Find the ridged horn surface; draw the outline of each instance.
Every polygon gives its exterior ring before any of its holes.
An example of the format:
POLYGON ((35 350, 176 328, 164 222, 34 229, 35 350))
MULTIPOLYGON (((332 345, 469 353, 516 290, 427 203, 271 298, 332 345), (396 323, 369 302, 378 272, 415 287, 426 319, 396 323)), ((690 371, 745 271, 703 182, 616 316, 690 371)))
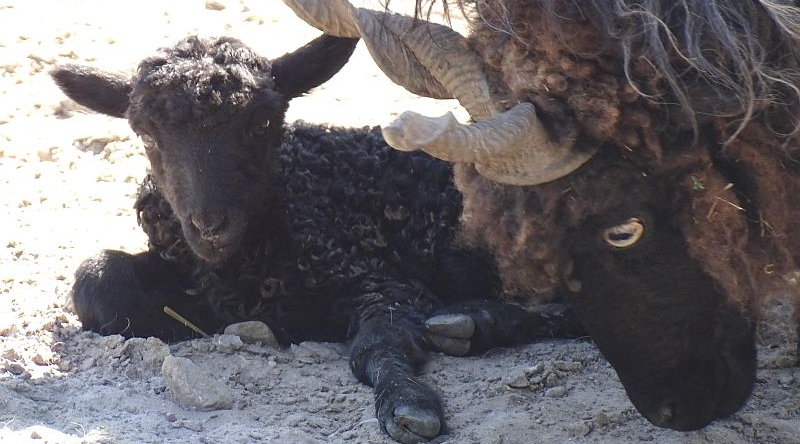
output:
POLYGON ((572 149, 572 143, 557 144, 552 142, 537 116, 533 105, 527 102, 519 104, 505 112, 470 125, 465 125, 458 122, 451 112, 441 117, 426 117, 409 110, 382 130, 387 143, 401 151, 422 150, 435 157, 452 162, 474 162, 479 172, 487 178, 503 183, 514 185, 528 185, 548 182, 569 174, 591 158, 592 153, 579 153, 572 149), (529 168, 534 164, 538 168, 529 168))
POLYGON ((492 98, 487 78, 477 54, 469 50, 464 37, 448 27, 401 15, 353 7, 347 0, 283 0, 299 17, 325 33, 341 37, 362 37, 375 62, 391 80, 415 94, 440 99, 456 98, 477 122, 470 125, 459 124, 452 115, 430 118, 411 112, 406 113, 384 129, 384 136, 389 144, 400 150, 423 150, 436 157, 453 162, 472 162, 483 176, 498 182, 516 185, 533 185, 555 180, 572 172, 589 159, 593 153, 581 152, 574 149, 574 139, 563 137, 557 144, 541 124, 531 103, 524 103, 502 113, 503 107, 492 98))

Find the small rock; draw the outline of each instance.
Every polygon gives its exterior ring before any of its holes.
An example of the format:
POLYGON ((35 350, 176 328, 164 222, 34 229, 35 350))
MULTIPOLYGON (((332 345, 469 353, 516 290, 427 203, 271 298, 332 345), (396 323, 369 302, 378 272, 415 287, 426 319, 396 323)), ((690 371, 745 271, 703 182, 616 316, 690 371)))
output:
POLYGON ((36 364, 41 366, 45 366, 49 364, 49 359, 44 358, 42 355, 37 353, 37 354, 32 357, 31 360, 36 364))
POLYGON ((292 344, 290 348, 296 359, 303 363, 318 363, 334 361, 341 358, 341 354, 336 349, 334 345, 328 343, 308 342, 303 342, 299 344, 292 344))
POLYGON ((133 379, 140 379, 150 377, 157 374, 162 367, 163 360, 170 355, 169 346, 159 339, 154 337, 148 338, 131 338, 123 342, 120 347, 114 347, 109 350, 112 355, 116 355, 123 359, 127 358, 130 367, 126 371, 126 375, 133 379))
POLYGON ((610 419, 606 413, 604 412, 599 412, 594 416, 593 420, 596 425, 602 427, 606 426, 610 423, 610 419))
POLYGON ((567 393, 567 391, 566 387, 562 386, 558 386, 547 389, 545 392, 546 397, 556 398, 560 398, 564 397, 567 393))
POLYGON ((526 375, 524 370, 520 369, 517 369, 503 379, 503 383, 508 386, 512 388, 525 388, 529 386, 529 382, 526 375))
POLYGON ((162 370, 165 380, 175 402, 187 409, 200 410, 230 409, 233 404, 233 394, 229 388, 215 379, 209 374, 188 359, 179 357, 168 356, 164 359, 162 370))
POLYGON ((536 375, 541 374, 544 370, 544 366, 541 364, 537 364, 525 370, 525 374, 528 376, 536 375))
POLYGON ((548 387, 554 387, 558 385, 560 381, 560 378, 554 373, 550 373, 547 377, 545 381, 545 385, 548 387))
POLYGON ((280 347, 278 340, 269 326, 262 322, 258 321, 248 321, 229 325, 225 328, 224 333, 238 336, 244 343, 262 343, 276 348, 280 347))
POLYGON ((215 337, 213 341, 216 346, 223 352, 231 353, 237 350, 241 349, 244 344, 241 339, 237 336, 232 334, 222 334, 215 337))
POLYGON ((11 361, 20 361, 21 357, 17 351, 13 349, 9 349, 0 354, 0 357, 7 359, 11 361))
POLYGON ((176 422, 177 420, 177 416, 175 413, 171 412, 170 412, 166 414, 166 418, 168 422, 176 422))
POLYGON ((203 431, 203 426, 202 422, 193 420, 182 420, 174 423, 172 427, 179 428, 185 428, 192 431, 199 432, 203 431))
POLYGON ((32 440, 33 439, 42 439, 42 437, 36 430, 32 431, 30 436, 32 440))
POLYGON ((592 431, 592 427, 588 423, 584 422, 574 423, 566 426, 566 431, 571 435, 575 437, 584 436, 588 435, 592 431))
POLYGON ((12 324, 13 325, 10 325, 0 326, 0 336, 2 336, 6 337, 11 336, 18 331, 17 326, 12 324))
POLYGON ((583 364, 581 362, 573 361, 570 362, 566 361, 553 361, 553 367, 554 369, 566 372, 575 372, 579 371, 583 368, 583 364))
POLYGON ((209 10, 220 11, 225 9, 226 7, 225 5, 217 1, 213 0, 207 0, 205 4, 205 8, 209 10))
POLYGON ((22 375, 27 371, 25 369, 20 363, 16 362, 7 362, 4 367, 10 373, 17 376, 22 375))
MULTIPOLYGON (((109 336, 104 336, 98 339, 98 346, 105 352, 109 353, 113 357, 120 356, 122 349, 123 345, 125 345, 125 338, 120 335, 111 335, 109 336)), ((131 344, 138 341, 143 343, 144 339, 140 338, 131 338, 131 344)))

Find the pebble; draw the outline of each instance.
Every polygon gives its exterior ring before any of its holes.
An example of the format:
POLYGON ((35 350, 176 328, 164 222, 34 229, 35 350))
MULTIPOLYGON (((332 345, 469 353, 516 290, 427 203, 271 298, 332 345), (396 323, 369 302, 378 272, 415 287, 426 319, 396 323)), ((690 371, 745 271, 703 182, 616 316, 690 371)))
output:
POLYGON ((529 382, 526 375, 525 371, 521 369, 515 370, 504 378, 503 379, 503 383, 508 386, 512 388, 525 388, 529 386, 529 382))
POLYGON ((205 2, 205 8, 208 10, 220 11, 225 9, 226 7, 225 5, 217 1, 213 0, 210 0, 205 2))
POLYGON ((24 367, 20 363, 16 362, 6 362, 4 368, 10 373, 14 375, 21 375, 25 373, 26 371, 24 367))
POLYGON ((172 427, 177 428, 185 428, 192 431, 199 432, 203 431, 203 423, 199 421, 191 420, 181 420, 171 424, 172 427))
POLYGON ((548 387, 554 387, 558 385, 560 381, 560 378, 554 373, 550 373, 547 377, 545 381, 545 385, 548 387))
POLYGON ((132 338, 127 340, 119 347, 112 348, 109 352, 113 355, 119 356, 119 364, 125 366, 125 372, 126 376, 132 379, 140 379, 147 378, 159 374, 165 357, 170 356, 170 351, 169 346, 156 337, 149 338, 132 338))
POLYGON ((580 371, 583 367, 583 363, 576 361, 553 361, 553 367, 554 369, 566 372, 575 372, 580 371))
POLYGON ((51 358, 46 358, 42 356, 43 355, 37 353, 37 354, 32 357, 31 360, 36 364, 41 366, 45 366, 49 364, 51 358))
POLYGON ((7 359, 11 361, 20 361, 21 357, 17 351, 13 349, 9 349, 0 354, 0 357, 7 359))
POLYGON ((566 431, 571 435, 576 437, 581 436, 586 436, 592 431, 592 427, 588 423, 581 421, 583 422, 578 422, 566 426, 566 431))
POLYGON ((595 424, 601 427, 607 426, 610 422, 610 418, 608 416, 605 412, 599 412, 594 416, 593 420, 595 424))
POLYGON ((241 349, 244 344, 242 340, 236 335, 227 333, 221 335, 215 336, 213 341, 216 346, 222 351, 228 353, 232 353, 237 350, 241 349))
POLYGON ((148 338, 131 338, 125 341, 119 353, 119 356, 124 356, 129 358, 132 364, 138 365, 140 364, 146 367, 160 366, 163 361, 170 353, 169 346, 159 339, 154 337, 148 338))
POLYGON ((277 348, 281 347, 274 333, 269 326, 262 322, 258 321, 248 321, 229 325, 225 329, 223 333, 238 336, 243 342, 252 344, 261 343, 277 348))
POLYGON ((303 342, 299 344, 293 344, 290 346, 290 350, 298 361, 302 363, 318 363, 334 361, 341 358, 341 354, 331 344, 312 342, 303 342))
POLYGON ((556 398, 560 398, 564 397, 567 393, 567 391, 566 387, 562 386, 558 386, 547 389, 545 392, 546 397, 556 398))
POLYGON ((537 364, 525 370, 525 374, 529 376, 536 375, 540 374, 544 372, 544 366, 541 364, 537 364))
POLYGON ((187 409, 202 410, 230 409, 233 404, 233 395, 230 388, 218 381, 198 366, 186 358, 168 356, 164 359, 162 370, 165 380, 176 403, 187 409))

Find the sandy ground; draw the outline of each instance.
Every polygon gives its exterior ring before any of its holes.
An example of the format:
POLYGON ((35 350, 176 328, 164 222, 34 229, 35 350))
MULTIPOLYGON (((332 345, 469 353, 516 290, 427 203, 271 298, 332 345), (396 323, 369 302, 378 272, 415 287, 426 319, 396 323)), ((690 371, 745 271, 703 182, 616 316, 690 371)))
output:
MULTIPOLYGON (((17 443, 392 443, 377 427, 371 390, 357 383, 349 371, 340 344, 302 343, 283 351, 260 345, 240 345, 226 336, 166 346, 156 340, 132 340, 81 333, 75 316, 63 308, 79 261, 107 247, 139 252, 146 245, 131 208, 138 180, 144 176, 147 162, 141 147, 124 122, 84 112, 65 100, 45 73, 56 63, 84 63, 115 70, 126 70, 155 49, 193 33, 236 36, 268 56, 276 56, 300 46, 317 35, 277 0, 158 1, 62 0, 0 1, 0 205, 0 398, 0 442, 17 443), (188 358, 231 389, 234 396, 233 408, 202 412, 184 409, 175 403, 160 368, 166 354, 188 358)), ((683 433, 657 429, 641 418, 629 402, 613 371, 589 341, 555 341, 490 352, 484 357, 460 359, 435 354, 423 375, 444 397, 449 431, 435 442, 495 444, 528 443, 800 443, 800 369, 795 366, 794 339, 784 324, 762 327, 758 379, 752 399, 739 413, 697 432, 683 433)), ((327 85, 291 106, 289 118, 356 126, 384 124, 409 107, 437 115, 457 105, 418 99, 386 80, 374 67, 362 46, 348 66, 327 85)), ((393 1, 394 10, 410 10, 406 1, 393 1)), ((789 309, 778 306, 774 313, 783 318, 789 309)))

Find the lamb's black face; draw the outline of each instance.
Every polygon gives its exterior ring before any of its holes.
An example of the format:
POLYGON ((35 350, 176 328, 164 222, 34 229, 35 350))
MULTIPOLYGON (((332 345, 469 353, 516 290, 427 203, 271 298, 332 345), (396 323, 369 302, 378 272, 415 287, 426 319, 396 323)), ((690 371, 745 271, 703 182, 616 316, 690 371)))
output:
MULTIPOLYGON (((132 113, 129 117, 132 126, 141 137, 151 164, 151 173, 181 224, 186 241, 195 254, 209 263, 221 263, 239 250, 250 228, 258 224, 269 207, 275 177, 285 108, 275 106, 286 102, 274 93, 264 92, 262 97, 255 97, 252 105, 216 110, 207 116, 156 112, 150 106, 145 113, 132 113), (149 119, 153 115, 165 116, 160 122, 149 119)), ((187 102, 184 97, 173 97, 172 104, 187 102)))
POLYGON ((330 79, 347 62, 358 40, 323 35, 300 48, 271 61, 258 55, 240 41, 228 37, 204 39, 192 36, 140 63, 137 75, 132 78, 84 66, 71 65, 54 69, 51 74, 64 92, 79 103, 96 111, 116 117, 127 117, 132 127, 143 140, 157 185, 179 219, 186 239, 193 252, 205 261, 216 264, 223 262, 237 252, 247 234, 269 210, 268 205, 274 192, 272 186, 279 167, 277 163, 285 112, 289 101, 330 79))
POLYGON ((749 396, 755 377, 754 325, 740 311, 727 303, 726 298, 690 256, 680 231, 671 225, 668 210, 654 207, 650 202, 664 202, 646 179, 625 189, 627 198, 624 204, 585 220, 575 229, 569 247, 573 256, 575 281, 565 295, 594 341, 617 372, 632 402, 645 417, 656 425, 679 430, 693 430, 703 427, 713 420, 730 415, 741 407, 749 396))

